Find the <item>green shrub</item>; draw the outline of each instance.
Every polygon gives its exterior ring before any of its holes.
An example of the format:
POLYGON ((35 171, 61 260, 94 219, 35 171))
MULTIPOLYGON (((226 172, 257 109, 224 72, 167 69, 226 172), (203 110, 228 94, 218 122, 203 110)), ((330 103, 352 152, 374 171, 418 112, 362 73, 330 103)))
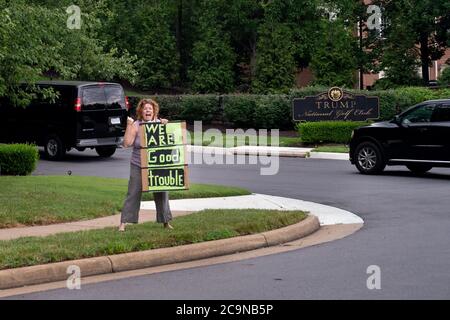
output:
POLYGON ((182 100, 183 96, 177 95, 160 95, 151 97, 159 104, 160 108, 160 117, 175 120, 179 120, 182 109, 182 100))
POLYGON ((450 87, 446 87, 448 88, 441 88, 437 90, 433 90, 434 95, 434 99, 450 99, 450 87))
POLYGON ((450 85, 450 66, 448 65, 447 65, 440 76, 438 82, 439 85, 450 85))
POLYGON ((37 147, 33 145, 23 144, 12 144, 4 145, 0 144, 0 169, 2 175, 29 175, 35 170, 39 155, 37 147))
POLYGON ((236 127, 245 128, 253 128, 255 125, 255 112, 257 103, 258 95, 225 95, 222 100, 224 119, 225 121, 231 123, 236 127))
MULTIPOLYGON (((314 96, 327 91, 328 87, 315 86, 292 90, 288 95, 256 95, 252 94, 232 95, 156 95, 150 97, 157 101, 161 107, 160 116, 173 120, 184 120, 191 121, 198 120, 208 123, 214 120, 242 128, 278 128, 284 130, 292 129, 294 125, 292 118, 292 100, 296 98, 303 98, 307 96, 314 96)), ((373 91, 345 89, 352 93, 379 97, 380 103, 380 120, 390 120, 397 114, 412 106, 425 100, 450 98, 450 88, 432 89, 421 87, 406 87, 389 90, 373 91)), ((137 104, 142 97, 129 97, 129 101, 132 107, 130 114, 136 108, 137 104)))
POLYGON ((291 110, 292 109, 291 105, 286 97, 281 95, 271 95, 269 96, 262 96, 257 102, 255 112, 255 127, 258 128, 274 129, 277 128, 284 130, 292 129, 293 127, 292 113, 291 110))
POLYGON ((129 97, 130 109, 130 114, 134 115, 138 104, 141 99, 150 98, 156 101, 160 107, 160 116, 170 120, 203 121, 207 123, 217 118, 219 112, 219 98, 214 95, 153 95, 155 96, 139 97, 129 97))
POLYGON ((187 96, 184 96, 181 101, 181 112, 179 115, 180 119, 192 122, 195 121, 202 121, 205 123, 209 123, 213 120, 220 118, 222 121, 222 117, 219 113, 219 97, 214 95, 191 95, 187 96))
POLYGON ((336 121, 325 121, 321 122, 298 123, 297 127, 300 137, 303 143, 347 143, 350 141, 352 132, 355 128, 368 124, 364 122, 336 121))
POLYGON ((308 96, 314 96, 324 92, 327 92, 329 89, 329 87, 321 86, 310 86, 306 87, 295 89, 290 90, 289 95, 289 99, 292 100, 295 98, 304 98, 308 96))
POLYGON ((222 102, 223 108, 223 121, 230 123, 235 127, 248 128, 253 128, 257 129, 262 128, 273 129, 277 128, 285 130, 294 128, 294 124, 292 120, 291 109, 291 104, 286 95, 225 95, 222 102))
POLYGON ((138 104, 141 99, 150 98, 155 100, 160 106, 160 117, 176 120, 181 119, 180 116, 182 109, 182 103, 181 103, 183 96, 181 95, 156 95, 154 96, 140 97, 132 96, 128 97, 130 105, 130 109, 129 114, 135 116, 136 109, 138 104))
POLYGON ((386 120, 391 119, 397 114, 402 111, 403 107, 406 107, 405 103, 400 103, 397 97, 395 90, 386 90, 384 91, 374 91, 370 92, 370 96, 378 96, 380 105, 380 120, 386 120))

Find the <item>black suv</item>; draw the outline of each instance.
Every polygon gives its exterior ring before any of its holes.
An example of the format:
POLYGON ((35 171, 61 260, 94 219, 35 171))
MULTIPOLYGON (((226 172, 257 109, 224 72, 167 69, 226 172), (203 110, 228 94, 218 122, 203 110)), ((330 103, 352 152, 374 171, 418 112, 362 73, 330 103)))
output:
POLYGON ((58 160, 63 158, 66 152, 72 148, 82 151, 88 148, 95 148, 100 157, 109 157, 113 155, 117 147, 122 144, 126 125, 128 101, 120 84, 113 83, 66 81, 46 81, 36 83, 39 88, 52 88, 58 95, 56 99, 52 101, 41 97, 34 100, 25 108, 15 107, 5 98, 0 100, 0 118, 2 122, 0 129, 0 142, 12 143, 17 142, 24 142, 35 143, 40 146, 44 146, 47 158, 51 160, 58 160))
POLYGON ((450 167, 450 99, 426 101, 410 108, 390 121, 376 123, 353 130, 350 146, 350 160, 362 174, 376 174, 382 172, 386 165, 404 165, 413 172, 419 174, 427 172, 433 167, 450 167))

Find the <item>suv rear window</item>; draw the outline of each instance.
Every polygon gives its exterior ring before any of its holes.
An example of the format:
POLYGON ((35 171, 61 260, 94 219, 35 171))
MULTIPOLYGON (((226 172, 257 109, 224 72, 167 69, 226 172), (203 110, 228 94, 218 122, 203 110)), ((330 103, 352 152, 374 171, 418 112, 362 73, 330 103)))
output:
POLYGON ((82 92, 82 100, 83 110, 92 110, 115 109, 125 109, 126 107, 124 94, 122 89, 120 86, 110 85, 101 86, 97 85, 95 86, 91 86, 83 87, 82 92))

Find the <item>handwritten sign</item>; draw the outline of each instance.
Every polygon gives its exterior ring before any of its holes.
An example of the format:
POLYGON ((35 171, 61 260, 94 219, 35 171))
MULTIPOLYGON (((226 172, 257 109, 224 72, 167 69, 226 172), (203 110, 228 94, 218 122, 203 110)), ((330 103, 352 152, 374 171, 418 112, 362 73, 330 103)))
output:
POLYGON ((357 95, 344 91, 337 87, 333 87, 327 92, 314 96, 310 96, 300 99, 294 99, 293 104, 293 121, 333 121, 337 120, 346 121, 365 121, 371 119, 378 119, 380 114, 379 101, 379 97, 374 97, 362 95, 357 95))
POLYGON ((170 122, 165 125, 158 123, 148 123, 142 124, 141 130, 145 131, 143 136, 141 133, 141 145, 144 146, 144 145, 148 148, 162 146, 166 146, 181 145, 185 144, 185 122, 170 122))
POLYGON ((170 122, 164 125, 160 123, 142 123, 140 128, 141 146, 141 163, 143 192, 154 192, 180 190, 188 189, 188 169, 185 158, 186 128, 185 122, 170 122))

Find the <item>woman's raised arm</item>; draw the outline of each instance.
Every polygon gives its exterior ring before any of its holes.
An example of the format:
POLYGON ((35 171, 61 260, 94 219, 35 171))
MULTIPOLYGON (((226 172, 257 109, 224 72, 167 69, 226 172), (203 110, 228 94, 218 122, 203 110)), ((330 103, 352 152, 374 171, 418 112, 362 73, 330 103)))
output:
POLYGON ((125 148, 133 146, 137 133, 138 129, 136 125, 135 126, 134 121, 132 118, 128 117, 127 120, 127 126, 125 134, 124 139, 123 145, 125 148))

